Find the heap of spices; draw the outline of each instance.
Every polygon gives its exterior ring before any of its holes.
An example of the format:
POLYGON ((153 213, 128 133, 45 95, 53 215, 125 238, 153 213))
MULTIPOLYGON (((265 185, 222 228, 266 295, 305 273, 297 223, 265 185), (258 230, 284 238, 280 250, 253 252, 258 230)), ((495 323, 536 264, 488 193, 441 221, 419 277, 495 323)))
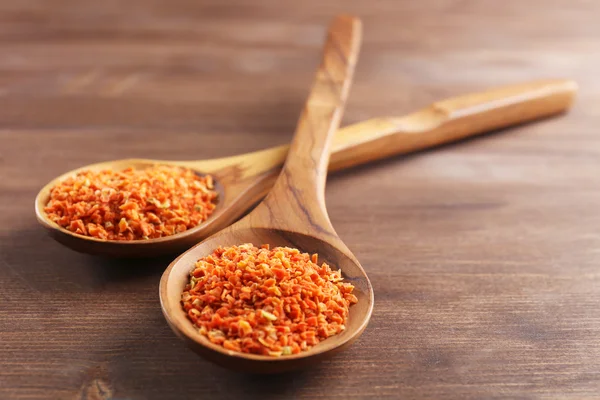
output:
POLYGON ((201 177, 189 169, 178 167, 156 165, 145 169, 136 169, 130 168, 120 171, 108 170, 79 172, 76 176, 68 178, 51 189, 49 201, 44 209, 50 219, 60 226, 78 234, 108 240, 138 240, 158 238, 183 232, 205 221, 216 207, 217 193, 214 189, 212 177, 208 175, 201 177))
POLYGON ((341 271, 333 271, 325 262, 319 267, 317 254, 302 253, 297 249, 286 247, 278 247, 271 249, 265 244, 259 249, 250 243, 239 246, 219 247, 212 254, 197 261, 182 295, 182 303, 188 317, 211 342, 233 351, 272 356, 296 354, 309 349, 321 341, 344 330, 350 306, 358 301, 353 292, 353 285, 342 280, 341 271))

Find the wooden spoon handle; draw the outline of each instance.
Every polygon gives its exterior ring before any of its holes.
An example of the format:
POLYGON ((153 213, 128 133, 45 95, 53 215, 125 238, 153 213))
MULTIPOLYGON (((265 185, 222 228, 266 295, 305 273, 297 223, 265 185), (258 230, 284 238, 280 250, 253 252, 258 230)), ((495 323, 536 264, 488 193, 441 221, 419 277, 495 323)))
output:
POLYGON ((270 227, 297 230, 304 224, 323 229, 330 228, 325 206, 324 191, 332 139, 340 124, 358 56, 362 33, 360 19, 348 16, 339 16, 334 19, 329 28, 322 60, 310 93, 300 117, 283 169, 269 194, 253 213, 259 215, 268 215, 270 227), (296 221, 295 215, 302 219, 296 221))
MULTIPOLYGON (((449 143, 494 130, 508 127, 546 117, 566 111, 572 104, 577 92, 577 85, 573 80, 555 79, 502 87, 483 92, 461 96, 437 102, 421 110, 402 117, 388 117, 374 118, 339 129, 333 140, 329 167, 329 171, 336 171, 394 155, 413 152, 449 143)), ((246 172, 246 177, 258 176, 270 171, 278 171, 286 156, 289 146, 285 145, 251 153, 220 159, 183 163, 204 171, 216 171, 234 165, 246 172)), ((263 197, 271 187, 270 182, 265 184, 263 197)))
POLYGON ((572 105, 577 91, 577 85, 574 81, 557 79, 507 86, 480 93, 471 94, 440 101, 412 114, 402 117, 378 118, 369 120, 343 128, 336 134, 333 144, 329 170, 338 170, 398 154, 413 152, 466 138, 471 136, 553 115, 564 111, 572 105))

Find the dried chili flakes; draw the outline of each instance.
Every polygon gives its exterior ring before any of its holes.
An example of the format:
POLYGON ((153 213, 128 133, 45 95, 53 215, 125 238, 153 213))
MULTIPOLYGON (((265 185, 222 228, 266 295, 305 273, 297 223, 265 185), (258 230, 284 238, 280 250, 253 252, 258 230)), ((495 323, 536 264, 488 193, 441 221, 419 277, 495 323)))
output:
POLYGON ((265 244, 260 249, 251 244, 216 249, 212 254, 197 261, 182 295, 182 303, 188 317, 211 342, 233 351, 272 356, 295 354, 308 349, 323 340, 344 330, 350 306, 358 301, 353 292, 353 285, 342 280, 341 271, 334 271, 325 263, 317 265, 318 257, 289 247, 278 247, 271 249, 265 244))
POLYGON ((216 207, 217 193, 214 189, 212 176, 199 176, 189 169, 178 167, 156 165, 145 169, 136 169, 130 168, 120 171, 108 170, 79 172, 76 176, 68 178, 51 189, 49 201, 44 209, 50 219, 60 226, 78 234, 109 240, 134 240, 158 238, 186 231, 206 220, 216 207))

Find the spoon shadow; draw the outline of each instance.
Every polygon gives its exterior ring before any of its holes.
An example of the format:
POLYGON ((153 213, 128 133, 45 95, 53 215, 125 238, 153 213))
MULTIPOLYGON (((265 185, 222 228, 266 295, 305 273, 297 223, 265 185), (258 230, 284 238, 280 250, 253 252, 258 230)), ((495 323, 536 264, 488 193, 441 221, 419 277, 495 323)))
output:
POLYGON ((156 281, 172 259, 172 255, 147 259, 119 259, 100 257, 76 252, 62 246, 58 246, 45 232, 40 230, 33 220, 24 227, 19 229, 12 229, 3 233, 0 242, 0 269, 4 276, 34 291, 45 292, 73 291, 78 292, 103 289, 115 285, 131 284, 135 286, 141 285, 149 280, 156 281))
POLYGON ((238 388, 231 398, 243 398, 245 393, 260 393, 260 398, 267 399, 279 399, 292 397, 297 388, 306 385, 310 378, 310 374, 305 371, 285 372, 276 375, 276 377, 257 374, 251 374, 226 370, 219 368, 217 373, 215 369, 215 379, 219 381, 233 383, 233 387, 238 388))

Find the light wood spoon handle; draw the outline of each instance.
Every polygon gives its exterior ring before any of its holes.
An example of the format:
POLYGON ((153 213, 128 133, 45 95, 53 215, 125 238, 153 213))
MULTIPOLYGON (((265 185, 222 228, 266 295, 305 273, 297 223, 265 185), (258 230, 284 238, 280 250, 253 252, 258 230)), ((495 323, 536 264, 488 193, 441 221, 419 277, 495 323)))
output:
POLYGON ((343 128, 339 131, 334 140, 329 170, 339 170, 397 154, 412 152, 459 140, 471 136, 545 117, 562 112, 570 107, 578 90, 575 81, 556 79, 503 87, 480 93, 471 94, 440 101, 412 114, 402 117, 375 118, 343 128))
MULTIPOLYGON (((362 33, 360 20, 349 16, 340 16, 335 18, 330 26, 324 48, 324 54, 309 96, 302 112, 284 165, 278 179, 266 198, 252 214, 268 218, 269 227, 297 231, 304 224, 333 232, 327 215, 324 197, 324 191, 332 139, 339 126, 351 84, 360 46, 362 33)), ((255 222, 260 220, 265 218, 254 218, 255 222)))
MULTIPOLYGON (((437 102, 414 113, 399 117, 386 117, 374 118, 339 129, 333 140, 329 165, 329 171, 335 171, 396 155, 409 153, 453 142, 497 129, 504 128, 554 115, 566 111, 572 104, 577 92, 577 85, 573 80, 555 79, 501 87, 487 91, 453 98, 437 102)), ((273 178, 277 175, 289 149, 288 144, 251 153, 220 159, 181 163, 202 171, 213 172, 235 166, 246 173, 244 178, 267 175, 273 178)), ((256 199, 262 198, 270 189, 274 179, 265 179, 256 190, 256 199)))

